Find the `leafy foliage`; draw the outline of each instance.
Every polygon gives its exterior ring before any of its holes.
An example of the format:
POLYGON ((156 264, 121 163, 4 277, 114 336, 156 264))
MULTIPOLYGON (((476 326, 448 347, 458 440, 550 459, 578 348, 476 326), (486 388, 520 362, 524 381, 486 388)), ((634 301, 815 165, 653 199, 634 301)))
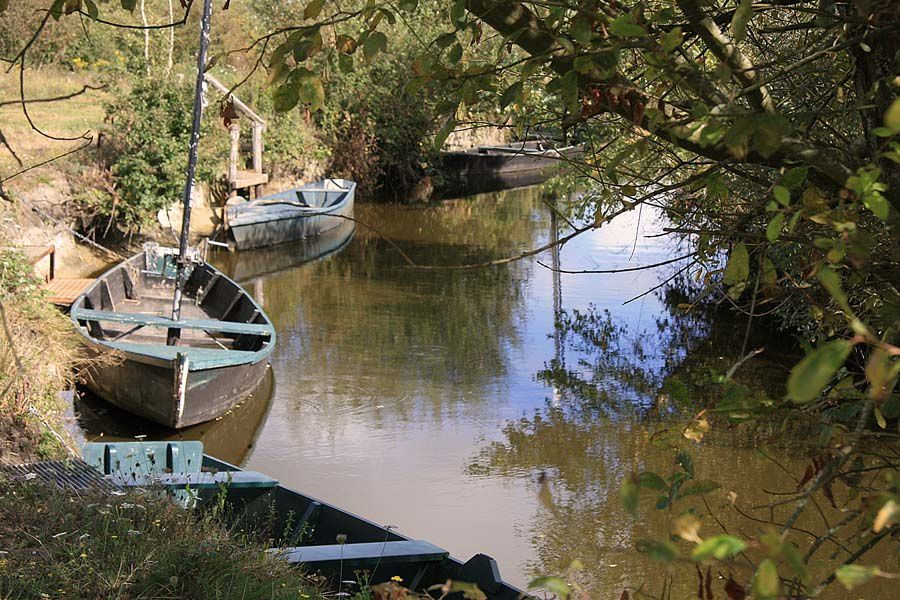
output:
MULTIPOLYGON (((163 80, 138 80, 129 94, 108 104, 104 135, 101 147, 101 163, 113 178, 114 183, 108 193, 90 198, 82 197, 82 201, 93 205, 96 217, 85 229, 98 230, 105 235, 111 223, 121 234, 133 234, 155 217, 157 211, 178 201, 184 192, 184 176, 191 125, 191 95, 188 87, 163 80)), ((208 158, 201 161, 198 171, 198 180, 209 180, 212 175, 211 163, 208 158)), ((203 154, 208 157, 214 150, 207 145, 203 154)))

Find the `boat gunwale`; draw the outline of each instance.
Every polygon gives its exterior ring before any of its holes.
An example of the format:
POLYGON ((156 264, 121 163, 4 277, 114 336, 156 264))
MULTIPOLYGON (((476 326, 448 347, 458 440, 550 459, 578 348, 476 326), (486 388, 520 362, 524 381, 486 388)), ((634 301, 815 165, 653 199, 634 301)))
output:
POLYGON ((230 208, 226 206, 228 228, 242 227, 280 221, 319 216, 333 216, 336 211, 342 210, 350 203, 354 201, 357 185, 355 181, 339 179, 330 179, 326 181, 346 181, 349 186, 331 190, 308 188, 302 186, 244 202, 230 208), (300 192, 298 191, 311 191, 334 192, 339 193, 339 199, 330 205, 321 207, 299 206, 288 201, 280 202, 266 200, 277 196, 300 192), (289 213, 287 215, 274 218, 268 217, 263 209, 263 214, 243 216, 239 214, 232 216, 227 214, 232 210, 236 212, 249 209, 278 205, 286 206, 281 212, 289 213))
MULTIPOLYGON (((269 357, 274 350, 277 335, 274 325, 268 315, 247 290, 208 262, 203 260, 203 265, 238 288, 260 313, 269 329, 268 341, 264 341, 262 347, 255 351, 241 351, 243 358, 238 359, 228 350, 222 350, 222 359, 205 359, 201 361, 192 361, 189 365, 189 372, 196 372, 249 365, 255 365, 269 357)), ((153 348, 171 348, 163 344, 140 344, 147 348, 148 352, 140 352, 118 348, 110 345, 111 341, 100 340, 90 335, 86 328, 81 325, 77 318, 77 311, 72 312, 70 308, 69 318, 87 345, 109 352, 123 353, 128 360, 144 364, 168 368, 173 366, 174 360, 153 352, 153 348)), ((74 309, 84 302, 85 297, 112 273, 145 255, 143 251, 105 270, 71 305, 74 309)), ((141 314, 139 313, 122 313, 126 314, 141 314)))

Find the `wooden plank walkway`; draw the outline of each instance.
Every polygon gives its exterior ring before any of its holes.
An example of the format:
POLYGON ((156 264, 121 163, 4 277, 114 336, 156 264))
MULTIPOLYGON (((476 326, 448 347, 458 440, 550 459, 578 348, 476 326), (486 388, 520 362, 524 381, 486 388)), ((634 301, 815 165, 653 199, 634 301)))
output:
POLYGON ((96 281, 92 278, 73 278, 69 279, 61 278, 55 278, 45 284, 45 288, 48 292, 48 300, 54 304, 67 307, 71 306, 78 297, 91 285, 96 281))

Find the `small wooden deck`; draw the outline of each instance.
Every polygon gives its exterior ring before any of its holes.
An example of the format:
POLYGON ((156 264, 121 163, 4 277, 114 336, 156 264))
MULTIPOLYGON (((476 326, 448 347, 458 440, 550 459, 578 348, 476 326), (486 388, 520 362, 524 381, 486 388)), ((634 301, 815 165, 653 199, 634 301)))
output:
POLYGON ((73 278, 69 279, 59 278, 55 278, 45 284, 45 288, 48 292, 47 300, 54 304, 67 307, 71 306, 80 295, 91 285, 96 281, 92 278, 73 278))

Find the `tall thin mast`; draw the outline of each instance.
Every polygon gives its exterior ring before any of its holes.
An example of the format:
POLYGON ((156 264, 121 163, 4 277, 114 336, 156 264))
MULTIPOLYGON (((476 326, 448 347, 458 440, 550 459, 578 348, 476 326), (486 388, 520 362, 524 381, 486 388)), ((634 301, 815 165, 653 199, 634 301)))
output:
MULTIPOLYGON (((182 200, 183 204, 183 213, 175 291, 173 299, 172 316, 173 321, 180 321, 182 298, 187 272, 187 256, 191 209, 191 196, 198 157, 198 150, 203 109, 203 94, 204 76, 209 38, 212 7, 212 0, 204 0, 199 48, 197 58, 197 75, 195 89, 192 129, 189 147, 189 153, 185 186, 182 200)), ((180 328, 168 328, 167 345, 176 345, 180 337, 180 328)))

